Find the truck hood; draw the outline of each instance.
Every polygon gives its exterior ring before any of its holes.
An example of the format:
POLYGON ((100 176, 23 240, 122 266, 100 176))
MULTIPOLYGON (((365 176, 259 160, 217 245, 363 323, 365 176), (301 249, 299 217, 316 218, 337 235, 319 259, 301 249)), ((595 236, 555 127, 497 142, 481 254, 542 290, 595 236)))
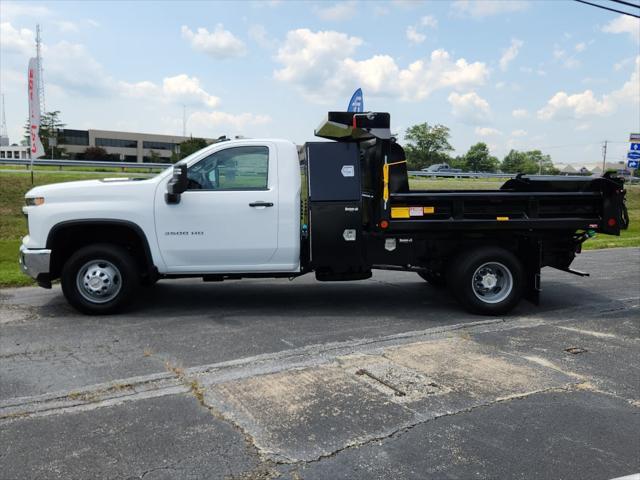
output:
POLYGON ((44 197, 46 202, 58 200, 67 201, 75 201, 103 199, 134 195, 148 189, 150 185, 155 185, 154 179, 147 179, 139 180, 128 178, 112 178, 114 179, 89 180, 66 182, 39 186, 27 191, 26 196, 31 197, 44 197))

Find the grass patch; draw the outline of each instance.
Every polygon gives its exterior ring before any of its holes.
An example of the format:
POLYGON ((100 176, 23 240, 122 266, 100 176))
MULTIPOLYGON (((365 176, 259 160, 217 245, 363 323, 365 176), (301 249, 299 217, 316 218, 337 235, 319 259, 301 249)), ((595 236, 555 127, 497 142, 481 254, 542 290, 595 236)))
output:
MULTIPOLYGON (((0 168, 0 287, 33 285, 33 281, 21 273, 17 260, 21 238, 28 233, 22 211, 25 193, 35 186, 63 182, 105 178, 113 175, 114 169, 108 172, 95 171, 78 173, 52 172, 44 168, 35 171, 33 186, 29 173, 3 172, 0 168)), ((616 247, 640 247, 640 185, 627 185, 627 202, 630 218, 630 228, 622 233, 620 237, 601 235, 584 243, 584 249, 596 249, 616 247)), ((489 190, 498 189, 505 179, 473 179, 419 178, 410 178, 411 189, 425 190, 454 190, 458 189, 473 190, 489 190)), ((132 172, 130 176, 135 176, 136 172, 132 172)))
POLYGON ((582 246, 587 250, 620 247, 636 247, 640 246, 640 185, 627 185, 626 203, 629 214, 630 221, 630 225, 628 229, 623 231, 619 237, 607 235, 597 235, 596 237, 586 241, 582 246))

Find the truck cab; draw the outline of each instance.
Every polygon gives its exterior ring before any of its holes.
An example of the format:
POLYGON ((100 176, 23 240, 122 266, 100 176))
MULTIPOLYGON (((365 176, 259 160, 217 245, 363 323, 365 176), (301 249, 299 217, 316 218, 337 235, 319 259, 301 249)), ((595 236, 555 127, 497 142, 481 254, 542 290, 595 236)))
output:
POLYGON ((479 314, 504 314, 513 308, 523 297, 538 302, 541 267, 548 266, 575 273, 570 266, 582 243, 596 232, 618 235, 627 226, 623 182, 613 177, 516 177, 494 191, 410 191, 404 151, 391 135, 389 113, 330 112, 314 133, 325 140, 298 145, 283 139, 238 139, 211 144, 150 179, 108 179, 39 186, 26 193, 24 212, 30 229, 19 250, 22 269, 46 289, 59 277, 63 293, 71 305, 87 314, 113 313, 127 305, 140 285, 151 285, 160 279, 199 277, 208 282, 249 277, 294 277, 312 272, 320 282, 369 279, 374 269, 392 269, 415 273, 435 287, 448 285, 466 308, 479 314))

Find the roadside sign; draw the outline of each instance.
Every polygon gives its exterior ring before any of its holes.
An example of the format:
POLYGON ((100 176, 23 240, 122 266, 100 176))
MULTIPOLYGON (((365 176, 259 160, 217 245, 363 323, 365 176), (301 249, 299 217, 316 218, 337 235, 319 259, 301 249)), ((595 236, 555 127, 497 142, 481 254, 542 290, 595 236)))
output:
POLYGON ((628 160, 627 165, 628 168, 636 169, 638 168, 640 164, 640 160, 628 160))
POLYGON ((629 151, 627 154, 627 158, 631 160, 636 160, 640 159, 640 151, 629 151))
POLYGON ((630 147, 629 150, 632 151, 640 151, 640 143, 630 143, 630 147))
POLYGON ((629 141, 632 142, 640 142, 640 133, 631 133, 630 136, 629 141))

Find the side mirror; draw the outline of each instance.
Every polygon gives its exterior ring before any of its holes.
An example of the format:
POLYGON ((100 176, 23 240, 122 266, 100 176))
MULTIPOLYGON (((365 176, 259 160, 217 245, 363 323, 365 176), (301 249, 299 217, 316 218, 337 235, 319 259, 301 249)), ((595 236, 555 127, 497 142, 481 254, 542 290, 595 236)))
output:
POLYGON ((176 204, 180 203, 180 197, 182 193, 186 191, 188 186, 187 167, 185 163, 173 165, 173 175, 167 185, 167 192, 165 195, 165 199, 168 204, 176 204))

